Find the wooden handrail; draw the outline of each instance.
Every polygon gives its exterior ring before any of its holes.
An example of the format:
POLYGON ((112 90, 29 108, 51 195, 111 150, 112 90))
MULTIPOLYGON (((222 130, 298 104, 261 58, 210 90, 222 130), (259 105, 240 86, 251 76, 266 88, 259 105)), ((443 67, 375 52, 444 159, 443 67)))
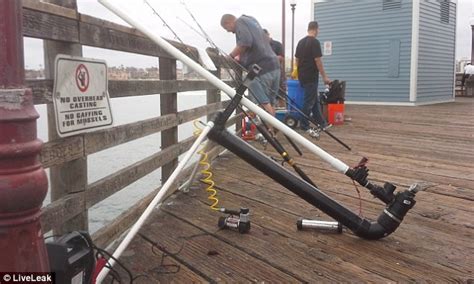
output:
MULTIPOLYGON (((176 80, 175 60, 157 45, 136 29, 79 13, 75 10, 36 0, 23 0, 23 36, 42 39, 46 41, 60 42, 69 48, 68 54, 74 54, 73 47, 89 46, 151 56, 160 58, 160 80, 143 80, 109 81, 109 94, 111 98, 126 97, 161 94, 161 106, 167 101, 172 106, 161 112, 166 115, 70 137, 62 138, 55 137, 44 145, 41 155, 41 161, 46 169, 53 166, 52 170, 65 169, 68 174, 75 168, 87 174, 87 159, 88 155, 159 132, 165 137, 167 148, 105 177, 91 184, 87 184, 87 178, 73 193, 57 183, 54 184, 60 195, 42 210, 41 220, 44 232, 56 229, 72 228, 74 226, 62 226, 67 223, 76 224, 78 220, 87 226, 87 215, 88 209, 132 183, 159 168, 166 169, 167 175, 180 154, 185 153, 194 140, 194 136, 177 143, 177 126, 203 116, 209 116, 225 107, 227 102, 220 102, 220 92, 208 82, 203 80, 176 80), (201 106, 178 112, 176 108, 177 93, 198 90, 206 91, 207 105, 201 106)), ((103 246, 126 229, 133 221, 150 196, 147 196, 130 208, 111 224, 95 234, 93 238, 103 246)), ((53 80, 28 80, 26 85, 33 90, 35 104, 47 104, 50 120, 52 116, 52 102, 53 80)), ((192 58, 197 58, 197 51, 195 47, 168 40, 173 45, 192 58)), ((212 49, 208 49, 208 54, 219 69, 223 67, 228 59, 212 49)), ((48 58, 49 67, 59 49, 52 48, 48 58)), ((241 115, 237 115, 227 123, 231 126, 241 115)), ((220 77, 220 70, 215 74, 220 77)), ((52 78, 50 72, 47 77, 52 78)), ((216 147, 213 153, 220 148, 216 147)))
MULTIPOLYGON (((29 0, 23 2, 23 14, 24 36, 28 37, 66 42, 107 49, 122 51, 151 56, 166 58, 170 58, 170 55, 162 50, 159 46, 135 29, 121 25, 115 23, 76 12, 76 11, 55 5, 38 1, 29 0)), ((172 44, 179 49, 193 58, 197 58, 197 51, 195 47, 168 40, 172 44)), ((221 66, 221 61, 226 59, 212 52, 208 54, 217 66, 221 66)))
MULTIPOLYGON (((100 247, 104 247, 108 245, 111 239, 116 239, 133 225, 151 201, 161 187, 160 187, 147 195, 127 210, 121 214, 111 223, 105 226, 93 234, 92 237, 95 244, 100 247)), ((190 165, 184 169, 178 178, 177 182, 175 185, 175 190, 171 191, 168 195, 172 195, 179 188, 179 183, 187 179, 190 175, 195 165, 190 165)), ((217 146, 210 150, 208 158, 212 160, 223 150, 223 146, 217 146)))
MULTIPOLYGON (((109 94, 110 98, 128 97, 150 95, 154 95, 164 93, 172 93, 185 92, 199 90, 212 90, 216 88, 213 85, 207 81, 203 80, 109 80, 109 94)), ((33 90, 34 104, 48 104, 52 103, 53 80, 42 80, 27 80, 26 85, 33 90)), ((235 86, 231 80, 225 81, 228 85, 235 86)))
POLYGON ((193 120, 206 115, 214 113, 223 108, 227 102, 219 102, 213 104, 202 106, 172 114, 144 120, 89 133, 83 135, 64 138, 45 143, 41 153, 41 162, 45 168, 71 161, 106 149, 124 143, 132 141, 193 120))
MULTIPOLYGON (((191 137, 159 152, 152 156, 134 164, 116 173, 110 175, 88 186, 88 189, 84 192, 69 194, 53 202, 42 209, 41 220, 43 231, 47 232, 54 228, 59 226, 82 212, 82 208, 89 208, 113 194, 117 192, 124 187, 150 172, 159 167, 170 158, 170 153, 178 156, 186 151, 191 145, 195 137, 191 137), (118 187, 115 183, 117 182, 121 184, 118 187)), ((235 121, 241 117, 239 114, 229 119, 226 125, 229 126, 235 123, 235 121)))

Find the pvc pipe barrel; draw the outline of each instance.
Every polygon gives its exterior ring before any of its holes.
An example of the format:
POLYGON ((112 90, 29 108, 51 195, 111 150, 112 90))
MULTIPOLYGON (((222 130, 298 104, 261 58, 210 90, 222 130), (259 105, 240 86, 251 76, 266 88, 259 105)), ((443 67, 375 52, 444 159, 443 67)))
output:
POLYGON ((298 230, 310 229, 323 231, 327 232, 342 233, 342 224, 336 221, 322 221, 318 220, 302 219, 302 218, 297 220, 297 226, 298 230))

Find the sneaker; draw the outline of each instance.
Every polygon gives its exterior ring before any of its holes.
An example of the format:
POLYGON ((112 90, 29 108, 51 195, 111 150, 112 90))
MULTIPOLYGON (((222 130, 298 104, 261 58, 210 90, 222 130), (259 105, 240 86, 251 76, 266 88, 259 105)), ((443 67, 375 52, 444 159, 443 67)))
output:
POLYGON ((329 124, 324 127, 323 128, 322 130, 325 131, 332 127, 332 124, 329 124))
POLYGON ((256 133, 255 140, 264 146, 266 146, 268 142, 265 138, 261 133, 258 133, 257 135, 256 133))
POLYGON ((317 129, 311 128, 307 130, 306 129, 306 133, 311 137, 317 139, 319 139, 320 135, 319 131, 317 129))

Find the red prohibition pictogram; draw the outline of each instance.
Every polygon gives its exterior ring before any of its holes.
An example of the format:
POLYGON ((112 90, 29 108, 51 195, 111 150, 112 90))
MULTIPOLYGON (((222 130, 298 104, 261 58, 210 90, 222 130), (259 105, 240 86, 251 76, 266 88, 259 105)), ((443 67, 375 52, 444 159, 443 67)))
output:
POLYGON ((86 92, 88 88, 90 79, 88 70, 85 65, 81 64, 77 67, 75 77, 77 87, 78 87, 81 92, 86 92))

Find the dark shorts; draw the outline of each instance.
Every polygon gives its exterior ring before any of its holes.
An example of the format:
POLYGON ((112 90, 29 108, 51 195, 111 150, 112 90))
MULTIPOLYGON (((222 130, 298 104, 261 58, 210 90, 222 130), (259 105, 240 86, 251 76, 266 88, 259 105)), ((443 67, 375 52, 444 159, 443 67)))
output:
POLYGON ((249 99, 253 102, 257 104, 265 104, 269 103, 274 105, 276 101, 276 95, 279 89, 280 79, 280 69, 275 70, 271 71, 259 76, 252 81, 249 86, 249 90, 251 94, 249 94, 249 99))

